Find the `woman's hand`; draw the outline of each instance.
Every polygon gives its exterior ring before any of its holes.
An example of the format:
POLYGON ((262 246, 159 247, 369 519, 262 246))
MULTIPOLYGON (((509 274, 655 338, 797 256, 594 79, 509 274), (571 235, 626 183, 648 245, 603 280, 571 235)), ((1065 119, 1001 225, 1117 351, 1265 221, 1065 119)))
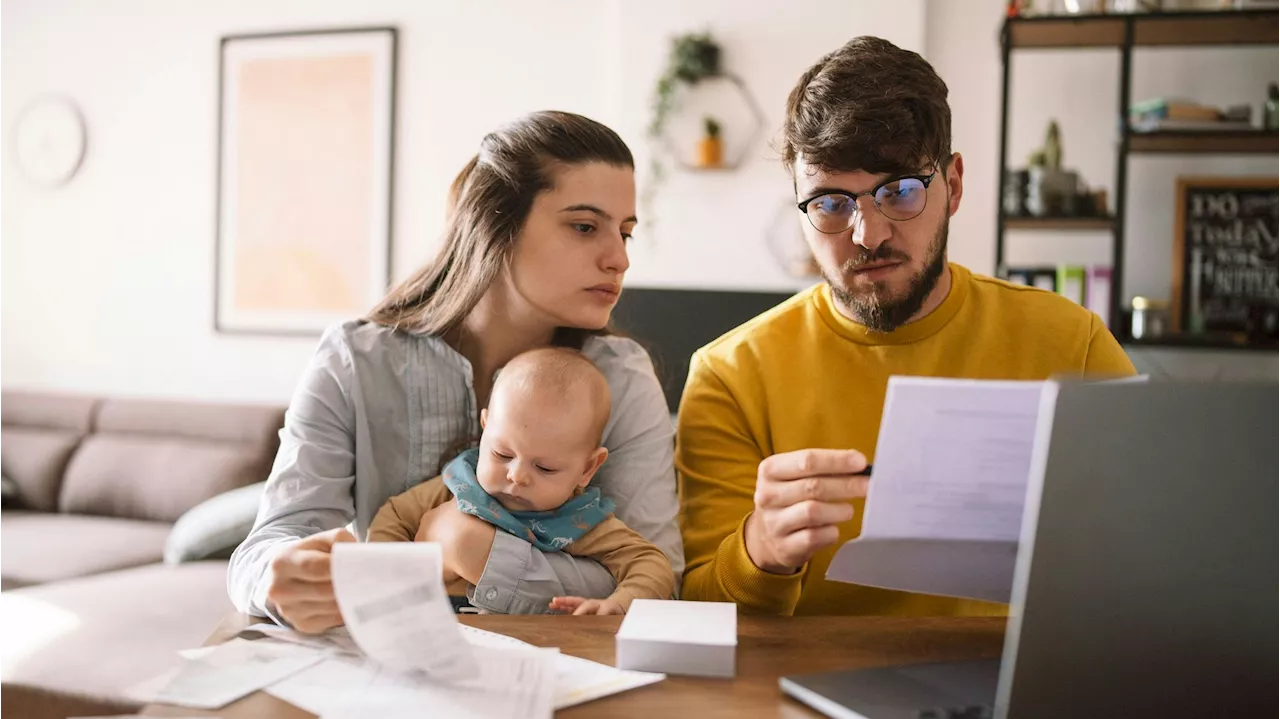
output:
POLYGON ((267 593, 267 599, 275 608, 279 616, 301 633, 316 634, 344 623, 337 604, 331 578, 331 553, 334 543, 357 541, 345 528, 338 528, 313 535, 289 544, 274 557, 271 563, 272 578, 267 593))
POLYGON ((429 511, 423 515, 415 541, 437 542, 441 545, 443 565, 443 580, 449 582, 460 577, 472 585, 478 584, 486 566, 496 533, 496 528, 483 520, 459 511, 455 501, 451 500, 429 511))
POLYGON ((611 599, 589 599, 573 596, 554 597, 549 606, 552 611, 563 613, 570 613, 575 616, 588 615, 624 615, 625 611, 620 603, 611 599))

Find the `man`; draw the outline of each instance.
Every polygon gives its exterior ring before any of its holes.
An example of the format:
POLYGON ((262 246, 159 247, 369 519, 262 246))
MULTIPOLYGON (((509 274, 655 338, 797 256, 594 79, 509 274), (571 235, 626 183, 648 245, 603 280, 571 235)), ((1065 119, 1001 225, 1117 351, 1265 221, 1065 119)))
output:
POLYGON ((876 37, 859 37, 823 58, 805 73, 789 96, 783 136, 783 161, 793 178, 802 227, 826 281, 747 323, 694 354, 680 412, 676 460, 682 497, 681 522, 687 562, 682 593, 685 599, 734 601, 748 611, 775 614, 994 614, 1006 611, 1002 605, 827 582, 823 576, 838 544, 859 535, 868 479, 858 475, 873 455, 889 375, 1037 380, 1060 374, 1130 375, 1134 368, 1099 317, 1059 295, 980 276, 947 261, 948 222, 962 201, 963 159, 950 149, 950 115, 945 84, 923 58, 876 37))

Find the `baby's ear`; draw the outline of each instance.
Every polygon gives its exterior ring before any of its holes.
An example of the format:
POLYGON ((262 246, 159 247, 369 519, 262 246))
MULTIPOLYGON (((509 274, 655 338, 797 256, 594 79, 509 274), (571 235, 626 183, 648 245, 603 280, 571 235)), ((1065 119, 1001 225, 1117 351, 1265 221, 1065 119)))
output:
POLYGON ((487 408, 482 408, 480 414, 480 423, 483 430, 486 426, 487 420, 487 408))
POLYGON ((599 447, 593 452, 589 458, 582 478, 578 486, 585 487, 603 464, 607 458, 608 454, 608 450, 604 447, 599 447))

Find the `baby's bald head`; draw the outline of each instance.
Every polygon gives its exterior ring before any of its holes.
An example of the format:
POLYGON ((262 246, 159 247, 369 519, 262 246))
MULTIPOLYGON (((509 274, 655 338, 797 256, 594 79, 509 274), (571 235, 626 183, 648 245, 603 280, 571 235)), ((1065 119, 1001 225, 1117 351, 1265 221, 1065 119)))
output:
POLYGON ((552 347, 533 350, 520 354, 503 368, 496 379, 492 392, 491 404, 514 400, 529 402, 550 412, 568 413, 582 419, 590 440, 592 448, 600 446, 610 411, 610 393, 607 381, 598 368, 581 352, 567 348, 552 347))

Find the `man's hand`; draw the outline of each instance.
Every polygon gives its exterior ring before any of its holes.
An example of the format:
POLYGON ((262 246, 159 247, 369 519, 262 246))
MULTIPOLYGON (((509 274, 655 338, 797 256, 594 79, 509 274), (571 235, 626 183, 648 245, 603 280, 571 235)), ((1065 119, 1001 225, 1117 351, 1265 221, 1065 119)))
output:
POLYGON ((486 566, 496 533, 496 528, 483 520, 460 511, 453 499, 423 514, 415 540, 436 542, 441 545, 443 565, 443 579, 446 583, 461 578, 473 585, 478 584, 486 566))
POLYGON ((744 526, 746 549, 753 563, 764 571, 780 574, 794 573, 819 551, 836 543, 839 536, 838 524, 853 519, 854 511, 848 500, 866 496, 869 478, 855 475, 867 467, 866 457, 854 450, 808 449, 773 455, 760 462, 754 499, 756 507, 744 526))
POLYGON ((551 610, 562 613, 570 613, 575 616, 588 615, 622 615, 626 612, 620 603, 611 599, 589 599, 573 596, 554 597, 549 606, 551 610))
POLYGON ((272 576, 266 597, 282 618, 297 630, 304 633, 316 634, 344 623, 336 601, 331 576, 331 547, 338 542, 355 542, 355 538, 344 527, 322 532, 289 544, 274 557, 271 563, 272 576))

